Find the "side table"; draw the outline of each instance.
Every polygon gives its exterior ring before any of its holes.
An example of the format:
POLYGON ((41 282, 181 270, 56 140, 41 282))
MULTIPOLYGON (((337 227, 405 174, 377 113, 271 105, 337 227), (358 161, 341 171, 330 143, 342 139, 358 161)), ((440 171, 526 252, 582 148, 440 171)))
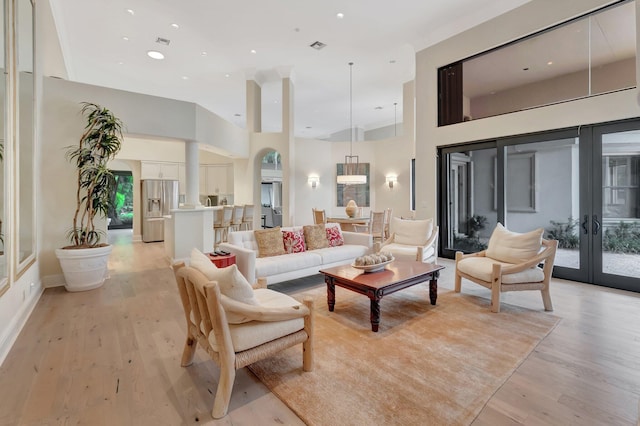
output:
POLYGON ((208 254, 210 261, 215 264, 219 268, 223 268, 232 265, 236 263, 236 256, 232 253, 228 255, 215 255, 212 253, 208 254))

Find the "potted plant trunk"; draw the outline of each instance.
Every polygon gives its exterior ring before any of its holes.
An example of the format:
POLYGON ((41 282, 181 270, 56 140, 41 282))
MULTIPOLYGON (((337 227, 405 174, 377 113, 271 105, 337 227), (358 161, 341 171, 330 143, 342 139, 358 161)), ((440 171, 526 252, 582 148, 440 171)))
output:
POLYGON ((71 244, 55 251, 60 262, 65 279, 65 286, 68 291, 80 291, 93 289, 101 286, 107 277, 108 269, 108 260, 112 247, 101 242, 104 232, 95 226, 96 216, 105 218, 112 203, 111 189, 115 179, 107 167, 108 162, 119 152, 122 144, 122 122, 107 109, 95 104, 84 102, 81 111, 86 121, 86 126, 77 146, 69 146, 65 157, 76 167, 77 176, 76 206, 72 227, 68 234, 71 244))

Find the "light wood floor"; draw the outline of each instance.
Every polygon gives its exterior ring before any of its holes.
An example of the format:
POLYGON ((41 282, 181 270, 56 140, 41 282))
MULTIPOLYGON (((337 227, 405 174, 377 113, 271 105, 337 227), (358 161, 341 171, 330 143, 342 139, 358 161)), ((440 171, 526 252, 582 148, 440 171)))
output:
MULTIPOLYGON (((173 276, 163 255, 163 243, 131 243, 129 234, 113 239, 114 251, 110 262, 111 278, 101 289, 80 293, 67 293, 63 288, 47 289, 0 370, 0 425, 299 425, 303 423, 246 369, 240 371, 236 380, 228 417, 214 422, 210 416, 218 375, 216 365, 199 349, 193 365, 185 369, 179 366, 184 340, 184 319, 173 276)), ((636 425, 640 395, 640 295, 632 293, 554 279, 551 292, 556 315, 563 319, 490 400, 473 425, 636 425)), ((539 292, 506 293, 503 301, 537 310, 543 310, 539 292)), ((446 267, 438 284, 441 289, 453 289, 453 262, 441 260, 446 267)), ((463 292, 490 297, 489 290, 463 281, 463 292)), ((298 286, 322 285, 321 280, 308 279, 298 286)))

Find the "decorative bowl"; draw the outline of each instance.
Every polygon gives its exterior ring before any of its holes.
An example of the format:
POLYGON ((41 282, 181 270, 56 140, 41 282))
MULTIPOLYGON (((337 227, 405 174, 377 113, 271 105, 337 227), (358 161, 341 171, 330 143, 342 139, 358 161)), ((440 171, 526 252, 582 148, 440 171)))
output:
POLYGON ((355 265, 355 263, 350 264, 352 267, 358 269, 363 270, 365 273, 376 272, 383 270, 387 264, 391 263, 394 259, 392 259, 385 262, 380 263, 371 265, 355 265))

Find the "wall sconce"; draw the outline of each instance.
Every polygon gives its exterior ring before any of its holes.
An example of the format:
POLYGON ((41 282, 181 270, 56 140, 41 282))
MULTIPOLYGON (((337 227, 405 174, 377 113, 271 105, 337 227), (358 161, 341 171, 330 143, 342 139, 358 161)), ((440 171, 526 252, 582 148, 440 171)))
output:
POLYGON ((392 189, 393 189, 395 183, 397 183, 397 176, 395 175, 387 175, 386 178, 386 182, 391 190, 392 189))
POLYGON ((309 176, 308 178, 308 182, 314 190, 316 188, 318 183, 319 183, 319 177, 317 176, 309 176))

